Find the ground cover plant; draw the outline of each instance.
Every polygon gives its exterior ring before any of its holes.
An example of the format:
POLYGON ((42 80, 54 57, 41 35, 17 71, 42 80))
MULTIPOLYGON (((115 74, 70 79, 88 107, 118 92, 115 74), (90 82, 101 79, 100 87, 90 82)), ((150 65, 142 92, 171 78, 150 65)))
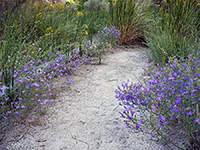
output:
POLYGON ((98 32, 101 32, 101 36, 106 36, 108 41, 100 41, 101 48, 106 49, 107 45, 114 43, 115 39, 118 35, 118 30, 113 27, 107 33, 102 33, 101 30, 107 26, 106 17, 106 13, 102 10, 98 10, 98 12, 86 10, 77 1, 69 2, 65 4, 56 1, 49 3, 38 1, 29 1, 23 3, 11 13, 10 8, 1 13, 4 17, 4 25, 1 27, 0 58, 0 116, 6 118, 15 118, 19 119, 23 117, 28 113, 33 112, 37 112, 46 108, 46 104, 54 102, 55 94, 52 90, 52 78, 67 76, 67 82, 71 85, 70 75, 77 67, 87 60, 88 57, 94 56, 98 56, 98 51, 93 50, 93 54, 90 54, 91 51, 86 50, 87 44, 83 45, 85 39, 90 41, 88 45, 92 43, 93 39, 97 40, 98 32), (111 37, 108 33, 112 33, 111 37))
POLYGON ((200 57, 199 52, 199 13, 199 2, 194 0, 159 1, 161 2, 154 5, 153 1, 127 0, 108 1, 104 0, 83 0, 79 1, 73 0, 67 0, 65 4, 56 1, 48 3, 39 1, 28 1, 19 5, 14 9, 5 9, 1 12, 0 43, 0 116, 6 118, 19 118, 25 116, 28 111, 35 112, 46 108, 46 104, 53 102, 55 98, 55 94, 52 89, 52 78, 67 76, 67 82, 71 84, 70 75, 76 68, 90 57, 97 57, 100 65, 102 60, 102 56, 116 44, 124 44, 131 43, 139 38, 145 40, 150 52, 149 58, 158 66, 148 73, 149 79, 137 84, 125 82, 116 91, 116 97, 125 109, 121 114, 124 117, 126 125, 136 131, 149 132, 151 139, 158 140, 164 139, 180 149, 185 147, 168 138, 167 130, 171 127, 183 132, 186 136, 190 137, 190 148, 199 147, 199 97, 199 83, 200 79, 199 72, 199 61, 200 57))
POLYGON ((190 149, 197 149, 200 147, 199 143, 200 139, 199 132, 200 134, 199 115, 200 114, 199 107, 200 103, 199 76, 199 65, 200 61, 199 46, 199 1, 187 0, 186 1, 180 0, 175 1, 171 0, 169 1, 160 1, 156 4, 152 3, 147 9, 152 14, 147 16, 151 21, 145 36, 146 43, 149 48, 149 58, 158 66, 153 66, 147 74, 149 79, 136 84, 129 82, 131 81, 124 82, 116 90, 116 98, 124 109, 120 114, 124 121, 127 127, 139 132, 140 131, 149 134, 151 139, 157 141, 165 140, 180 149, 187 149, 188 144, 190 149), (188 141, 184 144, 178 142, 170 137, 170 132, 174 129, 178 132, 184 133, 181 135, 188 141))
POLYGON ((120 35, 120 34, 119 30, 114 27, 115 26, 109 27, 106 26, 104 29, 98 31, 96 35, 92 38, 94 40, 84 40, 83 45, 83 47, 88 55, 93 57, 97 57, 99 60, 99 64, 101 64, 102 58, 104 54, 108 51, 112 50, 112 49, 114 50, 117 43, 116 42, 116 37, 119 37, 120 35))
POLYGON ((124 109, 121 113, 121 117, 125 119, 126 126, 136 130, 149 133, 151 139, 156 141, 161 140, 166 140, 181 149, 183 149, 179 144, 171 140, 166 133, 166 131, 170 130, 170 127, 176 127, 176 130, 183 130, 186 135, 191 138, 191 147, 199 148, 199 137, 198 135, 200 131, 200 113, 199 109, 200 99, 200 76, 199 72, 200 64, 200 60, 194 56, 199 54, 190 55, 185 59, 179 60, 175 57, 170 60, 170 62, 156 71, 147 72, 147 76, 150 78, 142 83, 134 84, 128 81, 123 83, 116 91, 116 97, 124 109))

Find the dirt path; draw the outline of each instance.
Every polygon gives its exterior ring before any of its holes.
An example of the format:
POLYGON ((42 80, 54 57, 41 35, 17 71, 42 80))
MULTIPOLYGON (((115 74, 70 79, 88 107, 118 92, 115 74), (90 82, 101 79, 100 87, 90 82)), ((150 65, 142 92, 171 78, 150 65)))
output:
POLYGON ((50 108, 50 110, 46 116, 47 120, 45 126, 40 126, 30 129, 29 134, 25 135, 20 141, 11 143, 7 148, 11 150, 90 150, 156 150, 160 149, 160 146, 149 140, 148 135, 144 135, 141 133, 135 133, 125 127, 125 125, 119 114, 120 108, 116 99, 114 91, 121 82, 130 79, 131 81, 138 82, 136 78, 142 78, 142 74, 143 72, 142 67, 147 65, 147 58, 143 49, 128 49, 130 50, 120 51, 114 54, 110 54, 103 59, 103 65, 83 65, 80 70, 77 76, 72 76, 72 85, 68 89, 63 83, 62 87, 62 91, 56 100, 55 105, 50 108))

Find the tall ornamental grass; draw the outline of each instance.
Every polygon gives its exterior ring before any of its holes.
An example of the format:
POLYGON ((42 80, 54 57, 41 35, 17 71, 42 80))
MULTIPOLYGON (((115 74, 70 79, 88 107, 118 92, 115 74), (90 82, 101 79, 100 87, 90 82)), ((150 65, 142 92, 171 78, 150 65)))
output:
POLYGON ((153 24, 149 31, 146 35, 147 46, 150 48, 151 56, 156 63, 165 64, 171 56, 177 56, 178 59, 185 58, 191 53, 199 52, 199 36, 200 10, 197 2, 193 0, 171 0, 169 1, 162 1, 162 3, 154 6, 153 20, 153 24))
POLYGON ((147 9, 150 3, 150 1, 127 0, 119 0, 115 1, 110 1, 109 14, 109 23, 119 29, 120 33, 119 42, 120 44, 124 44, 130 42, 135 42, 133 41, 139 38, 144 38, 144 32, 147 28, 147 25, 149 21, 150 20, 146 17, 148 16, 147 9))

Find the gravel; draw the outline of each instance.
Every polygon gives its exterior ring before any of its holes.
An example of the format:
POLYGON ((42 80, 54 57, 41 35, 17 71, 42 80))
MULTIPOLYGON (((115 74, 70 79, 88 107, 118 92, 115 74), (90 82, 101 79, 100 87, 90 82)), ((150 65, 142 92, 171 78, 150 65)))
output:
POLYGON ((59 79, 55 81, 54 85, 59 93, 53 105, 49 107, 49 110, 46 115, 39 119, 44 123, 30 127, 27 132, 22 138, 7 143, 6 149, 13 150, 161 150, 162 146, 154 142, 149 140, 149 136, 142 133, 136 133, 128 128, 125 128, 125 124, 119 114, 119 111, 123 109, 118 106, 114 91, 121 82, 129 80, 135 82, 135 83, 143 79, 143 67, 148 65, 148 61, 145 50, 140 48, 141 49, 132 49, 118 50, 112 54, 109 54, 103 58, 101 65, 95 65, 94 62, 82 65, 77 73, 71 77, 72 83, 70 86, 59 79))

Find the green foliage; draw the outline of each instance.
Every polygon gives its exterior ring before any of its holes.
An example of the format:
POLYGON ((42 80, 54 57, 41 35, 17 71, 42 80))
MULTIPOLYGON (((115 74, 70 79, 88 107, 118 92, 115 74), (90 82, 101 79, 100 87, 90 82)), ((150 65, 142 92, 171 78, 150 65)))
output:
POLYGON ((88 40, 83 41, 84 50, 85 49, 87 54, 93 57, 98 57, 99 61, 99 64, 101 64, 101 62, 102 58, 106 51, 110 50, 112 47, 116 45, 116 38, 120 36, 119 30, 115 29, 115 27, 114 26, 110 27, 107 27, 107 26, 103 29, 98 31, 96 35, 95 36, 91 42, 91 40, 87 41, 88 40))
POLYGON ((172 56, 176 56, 179 58, 183 58, 192 53, 199 51, 199 28, 198 30, 199 22, 199 10, 196 3, 191 0, 178 0, 173 3, 172 0, 168 3, 164 3, 161 7, 160 5, 154 7, 154 23, 146 37, 148 46, 151 50, 152 56, 155 61, 155 63, 159 63, 163 64, 172 56))
POLYGON ((150 138, 156 141, 159 140, 165 140, 180 149, 186 149, 187 146, 191 144, 191 147, 196 147, 198 150, 199 144, 199 137, 198 133, 200 132, 200 113, 199 109, 200 99, 200 95, 199 91, 200 85, 200 60, 195 56, 200 54, 196 53, 188 56, 186 59, 179 60, 175 57, 170 59, 168 64, 165 65, 165 66, 155 70, 150 69, 147 73, 149 77, 148 80, 144 80, 144 82, 135 84, 129 82, 123 83, 121 87, 116 90, 116 98, 120 101, 120 105, 122 105, 125 109, 121 113, 122 116, 128 127, 135 129, 139 132, 150 133, 150 138), (187 137, 186 145, 181 145, 174 140, 174 139, 169 136, 174 129, 178 132, 182 132, 181 136, 187 137))
POLYGON ((108 11, 109 7, 109 3, 105 0, 99 1, 101 0, 88 0, 88 1, 84 3, 84 9, 88 10, 89 11, 100 11, 105 10, 103 11, 108 11))
POLYGON ((78 5, 79 10, 83 10, 84 8, 84 3, 88 1, 89 0, 78 0, 79 6, 78 5))
POLYGON ((129 0, 117 0, 116 2, 110 1, 109 16, 109 23, 119 29, 121 34, 119 39, 119 43, 121 44, 134 41, 135 39, 139 38, 144 37, 144 32, 147 28, 148 21, 149 21, 147 17, 147 11, 144 9, 149 7, 150 2, 149 0, 147 1, 129 0))
MULTIPOLYGON (((6 17, 0 19, 5 23, 1 25, 0 34, 0 95, 0 115, 5 117, 12 116, 24 116, 28 110, 41 111, 46 104, 54 101, 54 94, 52 93, 51 78, 56 77, 61 77, 64 75, 69 78, 73 70, 85 60, 85 57, 90 56, 83 45, 83 41, 87 39, 91 42, 88 45, 92 43, 94 37, 100 29, 106 27, 106 12, 102 11, 87 11, 85 10, 79 11, 71 5, 64 5, 61 3, 50 4, 38 1, 29 1, 23 4, 22 4, 11 13, 9 11, 2 14, 6 17)), ((101 41, 101 47, 98 45, 98 49, 103 48, 107 48, 107 41, 101 41)), ((71 83, 70 78, 67 82, 71 83)), ((116 37, 112 37, 113 40, 116 37)), ((77 3, 73 5, 78 5, 77 3)))

